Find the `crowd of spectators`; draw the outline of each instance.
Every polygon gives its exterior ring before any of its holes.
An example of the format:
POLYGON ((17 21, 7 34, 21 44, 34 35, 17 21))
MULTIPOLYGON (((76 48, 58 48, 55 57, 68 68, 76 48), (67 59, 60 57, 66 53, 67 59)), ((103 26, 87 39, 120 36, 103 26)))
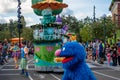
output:
POLYGON ((86 49, 87 57, 86 55, 87 60, 91 60, 97 62, 101 64, 104 64, 105 60, 106 61, 108 65, 116 66, 119 65, 120 67, 120 40, 118 40, 116 44, 109 44, 108 42, 104 42, 101 40, 95 40, 97 41, 92 41, 87 44, 82 43, 82 44, 85 48, 86 49))
MULTIPOLYGON (((107 64, 110 65, 115 66, 120 65, 120 40, 118 40, 116 44, 110 44, 106 42, 104 42, 101 40, 95 40, 97 41, 92 41, 88 43, 87 44, 83 43, 82 44, 85 48, 87 54, 86 56, 87 60, 91 60, 97 62, 101 64, 104 64, 105 61, 107 61, 107 64)), ((21 57, 20 54, 20 48, 19 43, 13 43, 9 42, 6 40, 4 41, 0 41, 0 65, 2 65, 6 63, 8 63, 8 59, 11 58, 14 60, 15 64, 16 64, 18 59, 21 57), (17 59, 16 57, 17 55, 17 59)), ((29 53, 27 54, 31 55, 34 55, 34 47, 32 43, 28 41, 27 44, 28 50, 29 48, 29 53)))
MULTIPOLYGON (((8 63, 8 59, 12 58, 14 60, 15 64, 18 62, 16 61, 18 57, 19 60, 21 56, 20 55, 20 47, 19 42, 17 43, 8 42, 7 40, 3 40, 5 41, 0 41, 0 65, 2 65, 6 63, 8 63)), ((28 41, 27 42, 27 46, 29 49, 29 53, 27 54, 34 55, 34 47, 32 43, 28 41)))

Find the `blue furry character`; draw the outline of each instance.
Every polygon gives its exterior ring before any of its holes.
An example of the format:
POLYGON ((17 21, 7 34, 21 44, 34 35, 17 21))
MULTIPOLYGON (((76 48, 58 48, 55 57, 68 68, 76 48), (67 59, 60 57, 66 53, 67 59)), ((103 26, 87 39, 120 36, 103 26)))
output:
POLYGON ((62 48, 61 51, 56 51, 55 54, 56 56, 61 57, 65 57, 62 61, 64 70, 64 74, 62 80, 96 80, 95 76, 93 74, 88 66, 85 61, 86 54, 85 50, 82 45, 77 42, 70 42, 66 43, 62 48))

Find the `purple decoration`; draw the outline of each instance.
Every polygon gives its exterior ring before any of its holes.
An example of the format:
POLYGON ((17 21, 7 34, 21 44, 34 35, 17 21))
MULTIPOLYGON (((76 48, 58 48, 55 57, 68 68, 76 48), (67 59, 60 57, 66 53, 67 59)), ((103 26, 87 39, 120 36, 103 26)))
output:
POLYGON ((68 25, 65 24, 62 29, 66 31, 68 30, 68 25))
POLYGON ((62 20, 60 16, 58 14, 58 17, 56 19, 56 23, 61 24, 62 24, 62 20))
POLYGON ((67 31, 63 29, 62 30, 62 34, 66 34, 67 31))
POLYGON ((66 34, 66 33, 68 30, 68 25, 65 24, 62 28, 62 34, 66 34))

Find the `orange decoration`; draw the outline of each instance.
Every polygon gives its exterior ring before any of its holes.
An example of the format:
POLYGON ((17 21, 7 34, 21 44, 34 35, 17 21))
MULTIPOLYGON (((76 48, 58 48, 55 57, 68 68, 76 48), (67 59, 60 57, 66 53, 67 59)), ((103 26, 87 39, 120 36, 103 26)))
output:
POLYGON ((68 5, 64 3, 53 0, 44 0, 46 1, 39 2, 35 4, 32 5, 32 8, 36 9, 41 10, 48 8, 53 9, 51 10, 56 10, 68 7, 68 5))

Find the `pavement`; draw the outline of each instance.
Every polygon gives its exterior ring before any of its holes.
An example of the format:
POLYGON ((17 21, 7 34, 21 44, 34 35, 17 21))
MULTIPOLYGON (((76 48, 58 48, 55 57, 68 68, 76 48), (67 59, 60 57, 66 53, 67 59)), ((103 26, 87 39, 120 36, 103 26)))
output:
POLYGON ((9 58, 8 61, 9 62, 2 65, 0 65, 0 70, 2 68, 10 62, 14 61, 13 60, 13 58, 9 58))
MULTIPOLYGON (((25 76, 18 74, 22 71, 19 69, 14 69, 14 63, 12 58, 8 60, 10 61, 4 65, 0 65, 0 80, 9 80, 7 79, 12 80, 61 80, 61 79, 63 75, 63 73, 53 73, 49 72, 51 73, 40 72, 36 72, 34 69, 34 61, 32 56, 28 61, 28 66, 29 78, 26 78, 25 76)), ((115 66, 108 66, 106 61, 104 64, 100 64, 96 62, 92 61, 87 61, 88 66, 90 67, 95 76, 96 76, 97 80, 120 80, 120 68, 119 66, 113 67, 115 66)))
MULTIPOLYGON (((118 65, 116 66, 108 65, 107 61, 104 61, 104 64, 101 64, 96 61, 91 61, 93 60, 88 61, 88 60, 86 61, 92 63, 105 67, 112 68, 112 69, 120 71, 120 66, 118 65)), ((111 63, 112 65, 112 62, 111 63)))
MULTIPOLYGON (((116 66, 108 65, 107 61, 104 61, 104 64, 100 64, 96 61, 88 60, 85 61, 91 63, 105 67, 111 68, 115 70, 119 70, 120 72, 120 66, 118 65, 116 66)), ((0 65, 0 69, 6 65, 9 63, 5 63, 4 65, 0 65)), ((11 58, 9 58, 8 62, 12 62, 14 60, 11 58)), ((112 62, 111 63, 112 65, 112 62)))

